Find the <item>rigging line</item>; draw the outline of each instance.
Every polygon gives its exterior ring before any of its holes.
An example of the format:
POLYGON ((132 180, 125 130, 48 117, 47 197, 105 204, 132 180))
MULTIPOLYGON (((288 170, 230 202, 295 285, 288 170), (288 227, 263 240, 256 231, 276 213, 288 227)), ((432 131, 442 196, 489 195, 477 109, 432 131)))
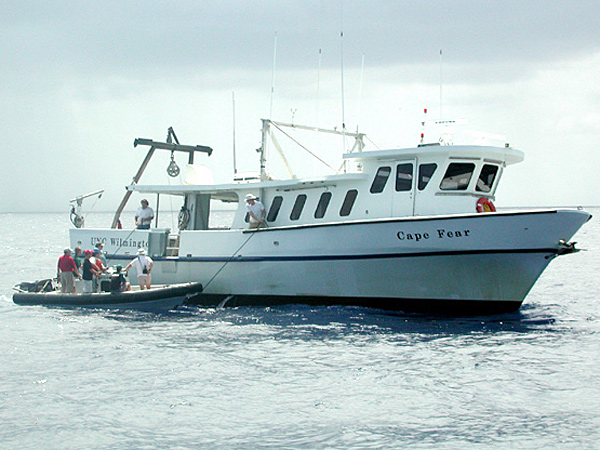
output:
POLYGON ((318 156, 312 152, 298 141, 290 135, 287 133, 275 123, 271 121, 271 125, 272 125, 276 128, 282 133, 311 155, 329 168, 333 170, 337 173, 338 171, 318 156))
POLYGON ((203 286, 203 290, 205 290, 227 265, 234 259, 236 255, 254 236, 257 232, 258 231, 252 231, 249 236, 242 244, 231 256, 219 269, 207 283, 203 286))
MULTIPOLYGON (((128 240, 136 230, 138 228, 134 227, 133 229, 127 236, 124 240, 121 240, 121 244, 113 254, 113 255, 117 255, 118 251, 121 249, 125 242, 129 241, 128 240)), ((107 263, 107 267, 109 262, 110 260, 111 262, 111 258, 106 257, 107 263)))
POLYGON ((364 135, 365 138, 379 150, 381 150, 381 149, 375 142, 370 139, 368 135, 364 135))
POLYGON ((94 208, 98 200, 101 198, 102 194, 94 199, 94 202, 91 207, 86 214, 89 217, 91 215, 94 208))

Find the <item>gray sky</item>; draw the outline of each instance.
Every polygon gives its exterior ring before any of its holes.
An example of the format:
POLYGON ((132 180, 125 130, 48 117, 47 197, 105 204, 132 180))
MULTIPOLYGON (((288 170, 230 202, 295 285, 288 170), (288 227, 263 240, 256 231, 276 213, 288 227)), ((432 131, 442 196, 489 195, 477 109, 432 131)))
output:
MULTIPOLYGON (((260 120, 269 116, 274 37, 277 32, 277 50, 272 119, 289 122, 294 108, 296 123, 332 127, 341 125, 341 47, 343 42, 345 123, 350 130, 358 126, 381 148, 416 145, 424 107, 434 120, 440 114, 440 72, 443 80, 443 117, 467 119, 473 128, 505 135, 512 146, 525 151, 525 162, 507 169, 495 199, 498 206, 600 205, 599 173, 600 99, 600 2, 591 1, 284 1, 105 1, 0 1, 0 158, 0 211, 67 211, 69 198, 102 188, 107 192, 96 208, 113 211, 143 158, 146 148, 133 148, 134 137, 164 140, 171 125, 182 143, 209 145, 216 150, 210 158, 200 153, 196 159, 214 170, 216 182, 228 182, 232 173, 232 91, 235 95, 238 171, 257 170, 260 120)), ((165 183, 169 154, 165 152, 142 180, 142 184, 165 183)))

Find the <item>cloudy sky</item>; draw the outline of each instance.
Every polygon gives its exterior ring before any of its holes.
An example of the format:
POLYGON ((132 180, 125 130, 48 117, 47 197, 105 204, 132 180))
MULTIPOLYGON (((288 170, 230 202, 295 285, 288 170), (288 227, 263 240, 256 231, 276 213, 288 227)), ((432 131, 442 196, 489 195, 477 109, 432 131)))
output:
MULTIPOLYGON (((495 203, 502 206, 600 205, 600 152, 597 141, 600 136, 600 2, 585 0, 557 1, 480 1, 472 0, 388 1, 312 0, 294 1, 56 1, 0 0, 0 211, 67 211, 70 198, 101 188, 107 191, 97 208, 113 211, 147 150, 131 145, 136 137, 165 140, 167 128, 173 126, 181 143, 208 145, 215 149, 211 158, 199 153, 196 160, 212 168, 217 182, 228 182, 232 173, 232 96, 235 92, 237 167, 239 171, 257 171, 261 118, 306 124, 339 129, 344 119, 348 129, 361 129, 381 148, 412 146, 418 142, 423 108, 428 108, 431 119, 444 118, 467 118, 472 128, 505 135, 512 146, 525 151, 525 162, 507 169, 495 203), (272 71, 276 40, 276 65, 272 71), (342 101, 342 58, 344 87, 342 101)), ((168 152, 158 158, 141 184, 167 183, 168 152)))

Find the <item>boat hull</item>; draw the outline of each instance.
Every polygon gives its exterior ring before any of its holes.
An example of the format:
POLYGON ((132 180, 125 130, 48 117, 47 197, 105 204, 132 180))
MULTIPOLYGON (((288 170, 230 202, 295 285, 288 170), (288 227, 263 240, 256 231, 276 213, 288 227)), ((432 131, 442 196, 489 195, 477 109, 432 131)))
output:
MULTIPOLYGON (((236 299, 237 304, 265 304, 292 303, 361 305, 394 310, 472 314, 514 311, 518 309, 533 285, 550 262, 560 251, 560 240, 568 241, 591 216, 586 212, 573 210, 546 210, 521 212, 420 217, 266 229, 255 231, 194 231, 181 233, 181 257, 154 257, 153 281, 164 282, 202 281, 205 286, 202 301, 210 306, 228 298, 236 299)), ((113 254, 112 260, 124 257, 113 254)))
POLYGON ((171 310, 189 302, 202 291, 202 283, 189 283, 185 284, 140 291, 116 292, 77 294, 67 294, 55 292, 42 292, 38 293, 26 292, 20 292, 13 294, 13 302, 18 305, 31 306, 81 307, 99 309, 109 309, 132 310, 155 312, 171 310))
POLYGON ((473 300, 425 299, 370 297, 325 297, 313 296, 259 295, 255 296, 250 295, 199 294, 188 304, 203 307, 242 307, 273 306, 294 304, 316 306, 350 306, 375 308, 383 310, 434 315, 456 316, 460 317, 511 313, 518 310, 523 302, 503 301, 473 300))

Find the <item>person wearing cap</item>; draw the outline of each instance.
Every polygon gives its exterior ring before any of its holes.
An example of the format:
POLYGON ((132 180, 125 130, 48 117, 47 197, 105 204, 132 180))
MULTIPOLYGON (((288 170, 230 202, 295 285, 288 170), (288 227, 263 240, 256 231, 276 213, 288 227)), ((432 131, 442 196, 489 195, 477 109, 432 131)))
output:
POLYGON ((107 261, 106 254, 103 250, 103 248, 104 244, 101 242, 97 242, 95 246, 96 249, 98 249, 98 255, 94 256, 98 259, 99 258, 104 266, 108 265, 107 264, 107 261))
POLYGON ((75 293, 74 277, 77 276, 79 279, 81 276, 78 270, 75 262, 71 255, 72 251, 70 248, 64 248, 64 254, 58 259, 57 270, 61 285, 61 293, 75 293))
POLYGON ((130 291, 131 289, 130 283, 126 281, 125 277, 122 272, 122 266, 118 264, 115 268, 116 272, 111 276, 110 285, 110 292, 117 292, 130 291))
POLYGON ((136 270, 139 284, 141 289, 151 289, 151 273, 153 266, 153 261, 150 257, 146 255, 146 251, 142 248, 138 249, 138 256, 128 264, 124 270, 126 273, 133 266, 136 270))
POLYGON ((247 194, 245 197, 247 210, 249 219, 249 228, 252 229, 260 228, 265 226, 265 219, 266 213, 264 205, 259 201, 257 197, 252 194, 247 194))
POLYGON ((90 258, 90 262, 93 264, 96 269, 96 272, 94 278, 93 284, 93 288, 94 292, 99 292, 101 289, 101 284, 102 274, 107 271, 107 267, 103 265, 101 257, 101 251, 97 248, 92 249, 92 258, 90 258))
POLYGON ((101 272, 97 268, 95 264, 92 260, 93 252, 90 250, 85 250, 84 255, 85 255, 85 259, 82 265, 83 291, 85 293, 93 293, 93 283, 94 275, 98 276, 101 272))
POLYGON ((108 269, 107 268, 103 263, 102 258, 102 253, 100 249, 96 248, 92 250, 93 261, 92 261, 100 272, 104 272, 108 269))
POLYGON ((137 229, 150 229, 151 223, 154 217, 154 213, 152 209, 148 206, 149 204, 146 199, 141 199, 141 207, 137 211, 135 217, 135 221, 137 229))

